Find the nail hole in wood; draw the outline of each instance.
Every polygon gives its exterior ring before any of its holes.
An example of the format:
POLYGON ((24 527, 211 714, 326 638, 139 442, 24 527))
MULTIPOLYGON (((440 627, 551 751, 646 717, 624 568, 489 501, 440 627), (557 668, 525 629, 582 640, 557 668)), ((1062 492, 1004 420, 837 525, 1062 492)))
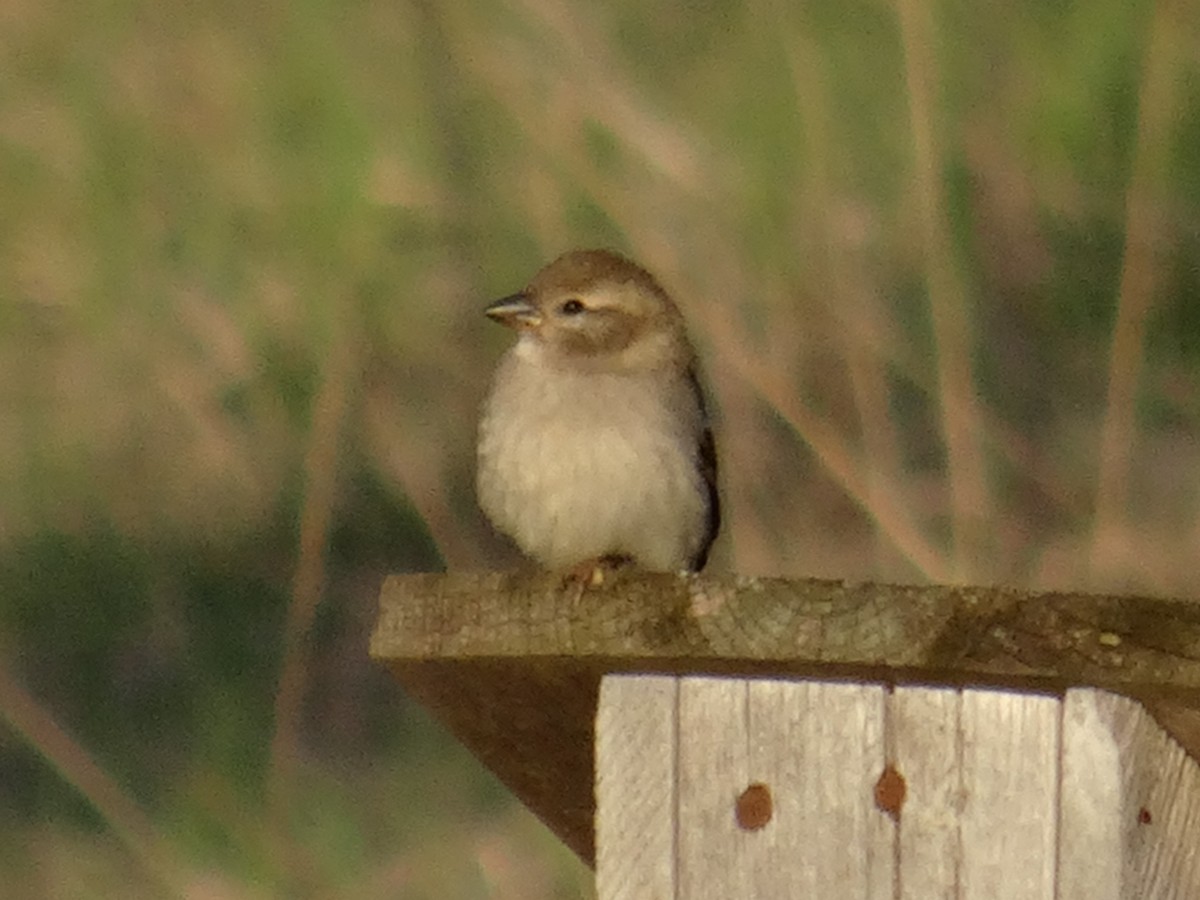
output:
POLYGON ((893 818, 898 820, 906 795, 906 781, 893 765, 889 763, 878 778, 874 790, 874 797, 876 805, 879 809, 893 818))
POLYGON ((737 823, 742 830, 753 831, 763 828, 771 819, 773 812, 773 802, 769 788, 764 784, 756 782, 749 785, 738 798, 735 807, 735 816, 737 823))

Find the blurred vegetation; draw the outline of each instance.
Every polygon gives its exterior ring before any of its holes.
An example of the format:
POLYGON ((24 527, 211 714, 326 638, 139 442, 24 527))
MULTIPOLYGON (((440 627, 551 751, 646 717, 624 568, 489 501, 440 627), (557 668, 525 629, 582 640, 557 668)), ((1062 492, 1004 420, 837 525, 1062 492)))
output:
POLYGON ((961 578, 1043 587, 1190 592, 1200 535, 1200 22, 1196 3, 832 3, 581 4, 560 0, 380 3, 9 0, 0 11, 0 707, 0 872, 19 896, 579 897, 590 893, 589 875, 364 657, 378 583, 385 572, 500 564, 512 559, 475 510, 471 484, 474 413, 505 337, 478 314, 486 300, 511 292, 555 254, 572 246, 611 245, 645 262, 680 300, 702 351, 720 420, 726 563, 744 571, 903 580, 961 578), (271 812, 281 669, 290 658, 303 678, 294 782, 283 783, 283 818, 271 812), (130 810, 88 788, 92 763, 130 810), (320 576, 310 628, 300 570, 320 576))

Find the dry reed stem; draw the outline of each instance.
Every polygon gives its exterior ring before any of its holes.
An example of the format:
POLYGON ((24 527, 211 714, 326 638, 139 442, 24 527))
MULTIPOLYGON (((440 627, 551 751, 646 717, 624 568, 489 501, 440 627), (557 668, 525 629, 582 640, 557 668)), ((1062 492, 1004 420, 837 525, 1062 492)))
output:
MULTIPOLYGON (((303 467, 305 484, 299 531, 297 562, 283 636, 284 653, 274 708, 274 730, 270 750, 268 797, 269 813, 276 829, 276 837, 286 845, 298 757, 299 718, 307 680, 309 632, 325 585, 325 567, 335 493, 340 439, 350 396, 357 384, 357 347, 346 319, 350 303, 343 299, 334 324, 335 332, 324 367, 324 377, 314 401, 312 424, 303 467)), ((280 860, 282 873, 290 870, 287 860, 280 860)))
POLYGON ((179 876, 183 869, 141 808, 65 729, 18 682, 6 668, 0 668, 0 716, 89 803, 147 872, 170 896, 185 897, 188 891, 179 876))
POLYGON ((740 378, 722 378, 722 406, 724 427, 717 437, 721 460, 738 459, 737 471, 721 470, 720 475, 723 521, 736 523, 736 530, 722 524, 722 538, 726 538, 731 551, 728 557, 720 557, 721 543, 720 538, 710 567, 729 561, 733 571, 786 574, 786 569, 781 570, 781 555, 778 551, 778 535, 768 528, 763 516, 758 513, 758 498, 766 479, 768 464, 758 449, 761 445, 762 436, 752 388, 740 378))
MULTIPOLYGON (((852 264, 853 253, 862 247, 849 245, 851 240, 840 233, 831 214, 837 203, 830 163, 834 153, 830 138, 829 102, 822 73, 820 47, 798 28, 781 27, 781 33, 790 36, 784 47, 805 126, 808 166, 803 178, 809 198, 805 208, 807 216, 815 218, 825 265, 821 298, 832 319, 842 326, 836 330, 847 372, 864 451, 865 509, 870 511, 886 505, 888 485, 899 484, 902 468, 898 435, 888 401, 890 393, 881 354, 867 342, 846 317, 869 318, 868 306, 875 306, 874 292, 862 273, 862 266, 852 264)), ((892 571, 895 547, 878 528, 878 515, 870 513, 876 524, 875 566, 881 572, 892 571)), ((786 26, 784 12, 776 2, 774 12, 781 26, 786 26)))
POLYGON ((946 584, 954 577, 952 568, 912 520, 902 497, 896 488, 880 479, 870 480, 868 466, 858 459, 840 434, 803 403, 792 389, 777 372, 746 355, 728 350, 721 344, 720 356, 725 365, 735 372, 778 412, 781 417, 812 450, 824 468, 846 493, 875 523, 902 555, 926 577, 946 584))
POLYGON ((915 183, 925 255, 926 277, 935 343, 937 377, 951 495, 951 515, 954 546, 954 576, 959 579, 969 579, 988 559, 985 524, 992 515, 992 503, 986 477, 982 422, 977 404, 975 379, 972 369, 972 336, 965 291, 952 252, 945 211, 946 203, 941 175, 941 161, 935 137, 934 112, 937 71, 934 57, 932 13, 926 0, 899 0, 897 8, 905 61, 905 85, 909 103, 915 160, 915 183))
POLYGON ((684 191, 693 192, 702 190, 706 180, 708 166, 696 151, 699 139, 677 121, 666 122, 643 102, 634 83, 629 81, 601 28, 589 18, 588 6, 554 0, 524 0, 524 8, 552 33, 552 44, 576 51, 571 61, 577 72, 579 83, 586 84, 589 98, 577 109, 623 135, 624 142, 684 191))
POLYGON ((1139 377, 1144 364, 1146 323, 1153 302, 1157 279, 1159 228, 1159 193, 1175 106, 1177 69, 1176 35, 1179 25, 1175 8, 1166 0, 1155 3, 1138 94, 1138 119, 1129 190, 1126 199, 1125 239, 1116 315, 1110 350, 1108 387, 1104 420, 1100 431, 1094 519, 1089 565, 1093 580, 1120 566, 1113 558, 1124 542, 1125 518, 1136 429, 1136 400, 1139 377))
POLYGON ((429 439, 414 440, 413 430, 398 419, 394 396, 380 392, 366 395, 362 411, 364 428, 373 459, 398 483, 424 523, 446 569, 469 568, 478 565, 480 554, 468 530, 464 528, 449 501, 449 493, 444 489, 431 489, 445 483, 444 463, 448 454, 429 439))

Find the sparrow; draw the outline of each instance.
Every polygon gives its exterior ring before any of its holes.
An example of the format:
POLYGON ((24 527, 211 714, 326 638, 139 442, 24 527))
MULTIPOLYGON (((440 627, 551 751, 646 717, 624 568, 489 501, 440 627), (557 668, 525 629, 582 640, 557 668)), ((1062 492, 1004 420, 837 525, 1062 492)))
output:
POLYGON ((606 250, 572 250, 539 270, 524 290, 488 305, 486 315, 516 331, 518 338, 499 363, 481 416, 478 445, 477 494, 481 507, 496 528, 511 537, 525 554, 549 569, 568 569, 596 562, 630 562, 651 571, 697 571, 703 567, 720 524, 714 439, 697 375, 697 361, 678 308, 651 274, 625 257, 606 250))

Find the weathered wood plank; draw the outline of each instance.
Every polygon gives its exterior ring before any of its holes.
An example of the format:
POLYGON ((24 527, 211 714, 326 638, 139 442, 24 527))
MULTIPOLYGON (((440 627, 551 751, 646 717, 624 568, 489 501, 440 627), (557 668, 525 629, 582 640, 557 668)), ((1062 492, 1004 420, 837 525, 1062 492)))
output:
POLYGON ((681 679, 679 696, 678 857, 680 898, 840 896, 889 900, 893 897, 892 822, 874 805, 871 787, 883 768, 883 689, 877 685, 831 685, 813 682, 689 678, 681 679), (770 806, 764 822, 753 820, 755 802, 770 806))
POLYGON ((1137 811, 1125 809, 1121 739, 1114 732, 1105 704, 1094 697, 1073 697, 1068 693, 1069 701, 1064 711, 1060 857, 1062 900, 1118 900, 1130 896, 1127 890, 1127 823, 1122 822, 1123 816, 1132 815, 1136 821, 1137 811))
POLYGON ((608 900, 640 900, 676 897, 676 770, 678 747, 678 679, 666 677, 628 677, 603 680, 597 717, 596 784, 596 805, 597 893, 608 900))
POLYGON ((953 689, 901 688, 888 696, 886 733, 890 760, 904 787, 899 817, 898 846, 900 900, 955 900, 957 887, 960 862, 959 823, 964 801, 960 772, 962 755, 960 725, 961 693, 953 689))
POLYGON ((962 692, 960 714, 962 807, 960 822, 959 896, 964 900, 1054 900, 1057 845, 1060 699, 1053 697, 995 691, 970 690, 962 692))
POLYGON ((749 707, 746 681, 734 679, 680 679, 678 718, 680 739, 678 760, 676 821, 679 897, 700 898, 753 897, 753 872, 769 863, 769 837, 761 831, 747 832, 737 826, 735 804, 752 779, 750 742, 744 730, 749 707))
POLYGON ((885 767, 884 720, 885 689, 881 685, 757 680, 749 681, 750 715, 747 726, 754 768, 777 796, 773 857, 753 897, 813 897, 894 898, 894 821, 875 804, 874 787, 885 767))
POLYGON ((868 679, 1051 688, 1086 685, 1122 689, 1160 689, 1195 697, 1200 690, 1200 603, 1181 600, 1029 592, 966 586, 904 586, 805 579, 792 580, 622 572, 583 592, 551 572, 392 576, 385 583, 370 652, 377 658, 395 660, 556 658, 602 660, 615 671, 657 667, 666 671, 841 676, 868 679))
POLYGON ((889 697, 883 686, 748 679, 613 675, 605 680, 598 721, 599 898, 662 898, 677 900, 720 898, 835 897, 938 900, 1181 900, 1200 897, 1200 768, 1132 700, 1089 689, 1073 690, 1064 698, 998 691, 898 687, 889 697))
POLYGON ((1088 689, 1069 690, 1064 701, 1060 864, 1060 900, 1178 900, 1200 897, 1200 769, 1174 740, 1164 733, 1138 704, 1124 697, 1088 689))
POLYGON ((581 592, 556 574, 528 573, 394 576, 385 583, 371 654, 390 664, 406 689, 432 711, 571 847, 590 862, 593 854, 592 783, 594 719, 600 679, 605 673, 630 672, 850 679, 886 683, 971 684, 1061 691, 1077 683, 1114 687, 1144 700, 1187 748, 1200 753, 1200 605, 1186 601, 1025 593, 984 588, 904 587, 809 580, 692 577, 628 572, 581 592))

